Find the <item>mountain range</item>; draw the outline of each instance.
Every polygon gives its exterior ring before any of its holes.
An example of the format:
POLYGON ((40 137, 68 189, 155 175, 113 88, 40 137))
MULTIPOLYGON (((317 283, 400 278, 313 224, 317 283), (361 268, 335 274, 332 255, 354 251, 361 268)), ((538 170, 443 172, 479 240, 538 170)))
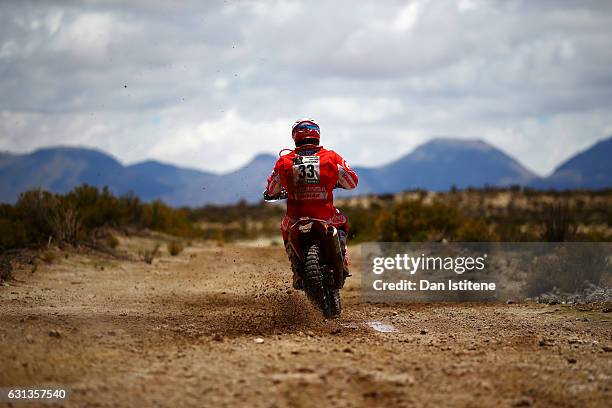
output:
MULTIPOLYGON (((83 183, 100 187, 107 186, 115 193, 122 194, 131 191, 145 201, 159 199, 173 206, 197 206, 210 203, 221 204, 233 203, 243 199, 252 202, 260 200, 265 181, 276 160, 275 156, 268 154, 257 155, 251 162, 235 171, 221 174, 181 167, 156 161, 148 161, 126 166, 108 154, 94 149, 71 147, 51 147, 24 154, 0 153, 0 202, 14 203, 21 192, 38 187, 56 193, 64 193, 83 183)), ((571 157, 558 166, 549 177, 540 177, 527 169, 516 160, 502 151, 480 140, 433 139, 397 160, 381 167, 354 167, 360 177, 359 189, 348 194, 391 193, 418 188, 443 192, 451 188, 522 185, 542 189, 597 189, 612 188, 612 136, 571 157)))

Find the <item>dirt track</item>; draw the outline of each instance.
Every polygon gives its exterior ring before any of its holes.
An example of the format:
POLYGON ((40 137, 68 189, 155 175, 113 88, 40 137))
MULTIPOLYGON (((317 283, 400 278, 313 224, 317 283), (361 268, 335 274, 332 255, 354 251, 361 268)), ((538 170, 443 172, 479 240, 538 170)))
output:
POLYGON ((0 289, 0 386, 23 386, 55 383, 69 386, 74 391, 68 406, 268 406, 447 406, 610 406, 612 399, 612 314, 606 313, 611 305, 575 306, 463 304, 377 305, 360 303, 358 272, 343 293, 345 310, 341 319, 327 322, 318 317, 300 293, 289 289, 288 265, 282 249, 197 244, 176 258, 165 255, 152 265, 74 254, 53 264, 41 267, 33 274, 24 269, 15 275, 20 281, 0 289), (382 333, 369 328, 368 322, 392 324, 398 332, 382 333))

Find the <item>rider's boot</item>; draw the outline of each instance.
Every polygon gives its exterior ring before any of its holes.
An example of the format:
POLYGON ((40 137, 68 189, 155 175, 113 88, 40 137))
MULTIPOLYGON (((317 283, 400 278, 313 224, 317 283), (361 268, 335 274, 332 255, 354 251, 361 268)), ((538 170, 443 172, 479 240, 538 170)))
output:
POLYGON ((293 270, 293 282, 292 287, 297 290, 302 290, 303 288, 302 280, 297 270, 293 270))
POLYGON ((295 254, 289 243, 285 243, 285 248, 289 259, 291 263, 291 267, 293 272, 293 278, 292 287, 297 290, 302 290, 303 286, 301 277, 299 273, 299 260, 295 254))

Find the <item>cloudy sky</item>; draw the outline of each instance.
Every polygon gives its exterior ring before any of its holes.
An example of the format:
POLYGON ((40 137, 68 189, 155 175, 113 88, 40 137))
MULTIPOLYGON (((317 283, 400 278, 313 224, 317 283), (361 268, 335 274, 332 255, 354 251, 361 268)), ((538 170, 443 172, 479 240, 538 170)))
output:
POLYGON ((239 167, 260 152, 275 152, 290 145, 290 126, 297 117, 310 116, 320 121, 324 145, 335 149, 354 165, 379 165, 397 158, 433 137, 481 138, 508 152, 534 171, 544 175, 574 152, 612 134, 612 1, 510 1, 447 0, 383 1, 197 1, 133 0, 43 1, 0 1, 0 150, 22 152, 57 144, 91 146, 110 152, 126 164, 152 158, 187 166, 223 172, 239 167))

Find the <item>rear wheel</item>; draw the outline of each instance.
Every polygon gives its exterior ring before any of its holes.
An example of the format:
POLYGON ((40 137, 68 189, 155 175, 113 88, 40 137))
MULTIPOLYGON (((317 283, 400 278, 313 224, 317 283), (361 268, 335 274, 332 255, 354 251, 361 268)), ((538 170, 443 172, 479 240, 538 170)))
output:
POLYGON ((323 313, 325 317, 330 317, 331 313, 330 312, 329 302, 327 300, 327 294, 328 290, 324 287, 322 269, 320 265, 320 247, 316 244, 309 246, 305 252, 305 261, 303 277, 302 276, 304 290, 310 301, 323 313))

